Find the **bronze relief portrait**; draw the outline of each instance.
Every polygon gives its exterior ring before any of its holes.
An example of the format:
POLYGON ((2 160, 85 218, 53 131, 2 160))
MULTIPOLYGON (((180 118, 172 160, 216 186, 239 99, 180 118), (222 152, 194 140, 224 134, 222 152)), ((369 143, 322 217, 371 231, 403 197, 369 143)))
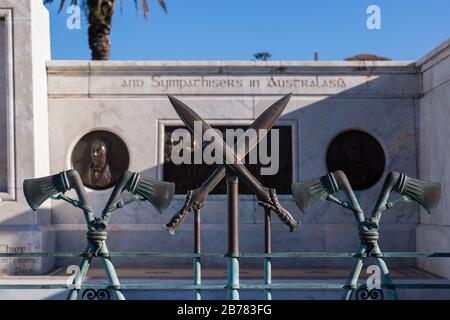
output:
POLYGON ((333 139, 328 148, 326 157, 327 167, 330 172, 338 170, 342 170, 346 175, 354 190, 362 190, 367 189, 376 184, 383 175, 385 167, 385 154, 383 149, 379 142, 372 136, 365 132, 357 130, 350 130, 340 134, 333 139))
POLYGON ((73 168, 80 173, 83 183, 86 187, 97 190, 101 190, 113 187, 124 171, 128 169, 130 160, 129 153, 125 143, 119 136, 111 132, 103 130, 91 132, 82 137, 76 145, 72 153, 71 159, 73 168))

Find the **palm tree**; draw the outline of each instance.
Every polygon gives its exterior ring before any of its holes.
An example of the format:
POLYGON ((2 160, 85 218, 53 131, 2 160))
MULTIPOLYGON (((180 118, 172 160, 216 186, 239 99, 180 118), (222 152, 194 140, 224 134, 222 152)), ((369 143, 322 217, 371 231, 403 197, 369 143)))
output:
MULTIPOLYGON (((80 4, 85 11, 88 17, 89 26, 88 31, 89 45, 92 55, 92 60, 108 60, 111 48, 110 36, 112 25, 112 19, 116 5, 116 0, 59 0, 60 2, 59 12, 62 10, 65 4, 70 2, 71 5, 76 5, 80 4)), ((143 10, 144 17, 147 18, 149 13, 149 7, 148 0, 140 0, 140 3, 143 10)), ((167 13, 166 0, 156 0, 165 13, 167 13)), ((55 0, 44 0, 44 4, 52 3, 55 0)), ((133 0, 137 9, 138 4, 138 0, 133 0)), ((120 2, 122 6, 122 0, 120 2)))

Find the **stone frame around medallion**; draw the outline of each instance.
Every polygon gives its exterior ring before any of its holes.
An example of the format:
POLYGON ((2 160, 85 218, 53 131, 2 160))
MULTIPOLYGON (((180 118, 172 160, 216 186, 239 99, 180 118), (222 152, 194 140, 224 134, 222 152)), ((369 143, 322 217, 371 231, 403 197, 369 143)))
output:
POLYGON ((6 171, 0 174, 6 175, 6 177, 2 177, 6 180, 6 188, 0 189, 0 198, 4 201, 16 201, 16 195, 15 159, 14 128, 14 100, 14 61, 13 54, 14 50, 13 37, 12 9, 6 9, 0 8, 0 29, 4 36, 0 41, 4 42, 0 46, 0 48, 3 48, 3 52, 0 56, 1 60, 0 63, 5 66, 4 74, 2 75, 4 82, 0 87, 0 97, 3 97, 4 106, 6 106, 4 123, 1 123, 5 131, 5 150, 6 157, 2 160, 6 162, 6 171))
MULTIPOLYGON (((298 120, 282 119, 277 121, 276 125, 285 126, 291 126, 292 158, 292 181, 298 181, 299 177, 299 169, 296 165, 299 159, 298 151, 299 129, 298 120)), ((183 126, 182 120, 158 120, 158 153, 157 176, 158 179, 163 179, 164 175, 164 146, 165 126, 183 126)), ((206 120, 211 126, 220 125, 237 125, 248 126, 255 120, 238 120, 234 119, 232 120, 206 120)), ((207 197, 213 201, 225 200, 227 196, 224 194, 211 194, 207 197)), ((255 196, 251 194, 239 194, 239 199, 246 201, 251 201, 255 200, 255 196)), ((291 200, 292 198, 290 194, 276 194, 280 200, 291 200)), ((185 194, 174 194, 174 200, 185 200, 185 194)))

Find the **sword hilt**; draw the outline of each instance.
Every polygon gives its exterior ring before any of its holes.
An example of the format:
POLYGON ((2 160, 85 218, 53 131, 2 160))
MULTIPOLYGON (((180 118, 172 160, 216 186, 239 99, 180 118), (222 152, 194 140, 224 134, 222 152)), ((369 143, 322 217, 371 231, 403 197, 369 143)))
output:
POLYGON ((275 189, 269 189, 270 201, 271 202, 258 201, 259 204, 265 208, 267 208, 275 212, 282 222, 289 227, 289 231, 292 232, 296 230, 300 225, 300 222, 297 222, 293 216, 284 208, 278 200, 278 198, 275 189))
POLYGON ((300 225, 300 223, 296 221, 294 217, 284 208, 283 208, 278 199, 276 194, 276 190, 274 189, 269 189, 270 201, 270 202, 259 201, 258 203, 265 208, 267 208, 273 211, 277 214, 281 221, 289 227, 291 232, 295 231, 300 225))
POLYGON ((200 203, 196 201, 195 200, 193 196, 194 194, 194 190, 190 190, 187 192, 185 204, 183 206, 171 219, 168 223, 164 225, 164 228, 169 231, 170 234, 174 235, 175 233, 175 229, 182 223, 189 213, 190 212, 194 209, 199 209, 203 207, 205 203, 200 203))

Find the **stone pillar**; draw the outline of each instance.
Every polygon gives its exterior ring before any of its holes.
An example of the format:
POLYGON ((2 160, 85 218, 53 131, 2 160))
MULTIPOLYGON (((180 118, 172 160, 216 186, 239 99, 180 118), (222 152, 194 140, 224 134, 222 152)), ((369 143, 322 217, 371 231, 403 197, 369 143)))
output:
MULTIPOLYGON (((41 176, 49 175, 48 118, 46 61, 50 59, 50 46, 49 15, 41 0, 0 0, 0 197, 2 201, 0 208, 0 252, 26 252, 54 251, 54 237, 50 229, 50 204, 46 204, 36 213, 32 212, 27 204, 23 194, 22 184, 24 179, 41 176)), ((53 259, 30 258, 25 259, 7 258, 0 258, 0 274, 38 274, 46 272, 53 267, 53 259)))
MULTIPOLYGON (((421 178, 426 180, 439 181, 442 185, 441 201, 436 209, 432 210, 431 216, 422 210, 416 238, 418 251, 443 252, 450 252, 450 215, 448 211, 450 204, 450 195, 449 191, 450 181, 450 145, 449 141, 450 131, 449 123, 450 115, 450 39, 449 39, 416 63, 422 76, 422 97, 419 102, 420 110, 419 116, 420 122, 420 158, 419 165, 421 178)), ((419 259, 418 264, 422 268, 450 279, 450 259, 437 259, 419 259)))

